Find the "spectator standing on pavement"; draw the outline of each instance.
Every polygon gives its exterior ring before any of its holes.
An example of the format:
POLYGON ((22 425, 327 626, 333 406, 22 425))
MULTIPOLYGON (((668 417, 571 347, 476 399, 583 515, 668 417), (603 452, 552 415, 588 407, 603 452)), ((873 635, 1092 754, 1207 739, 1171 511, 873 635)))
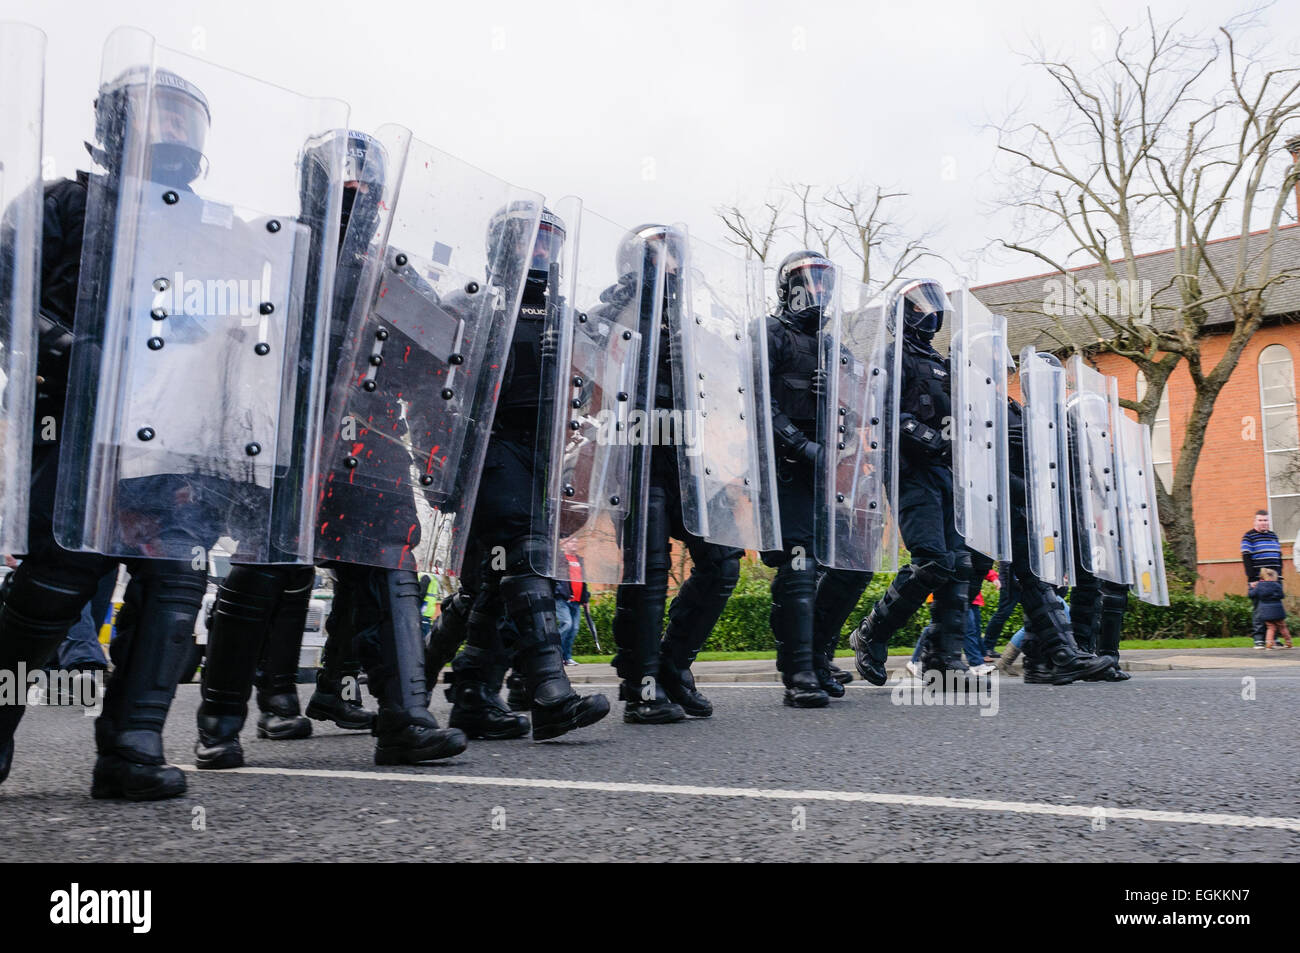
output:
POLYGON ((577 664, 572 657, 572 650, 579 627, 582 609, 589 602, 590 592, 584 581, 582 562, 576 553, 566 552, 565 557, 569 577, 555 582, 556 620, 565 665, 577 664))
POLYGON ((1271 568, 1260 568, 1260 578, 1255 587, 1257 606, 1257 614, 1266 626, 1266 649, 1292 648, 1292 640, 1286 622, 1286 611, 1282 603, 1284 591, 1280 581, 1280 574, 1271 568), (1284 645, 1278 645, 1279 636, 1284 645))
POLYGON ((996 662, 999 657, 996 651, 996 645, 1006 623, 1010 618, 1020 599, 1019 587, 1014 573, 1009 562, 1002 562, 999 575, 1001 583, 999 590, 998 606, 988 624, 984 634, 984 661, 989 662, 996 662))
POLYGON ((1282 554, 1280 541, 1275 533, 1271 531, 1268 510, 1262 509, 1256 511, 1253 528, 1243 535, 1241 545, 1242 559, 1248 584, 1248 593, 1254 606, 1252 614, 1252 633, 1255 649, 1265 649, 1266 623, 1260 618, 1259 603, 1256 593, 1256 588, 1260 578, 1260 569, 1267 568, 1274 570, 1280 579, 1282 567, 1282 554))

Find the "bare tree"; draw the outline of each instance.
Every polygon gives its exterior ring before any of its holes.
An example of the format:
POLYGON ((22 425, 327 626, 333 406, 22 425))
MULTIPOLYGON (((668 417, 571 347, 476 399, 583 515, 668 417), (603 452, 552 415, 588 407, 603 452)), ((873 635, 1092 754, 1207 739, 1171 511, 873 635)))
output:
POLYGON ((1046 264, 1073 293, 1076 321, 1066 324, 1059 303, 1047 298, 1021 311, 1051 316, 1061 349, 1110 352, 1134 363, 1149 384, 1141 401, 1123 401, 1145 423, 1152 424, 1171 373, 1183 363, 1195 390, 1169 489, 1156 482, 1161 520, 1171 551, 1185 572, 1195 573, 1198 560, 1191 487, 1216 400, 1264 316, 1265 293, 1300 273, 1291 261, 1280 268, 1273 255, 1299 169, 1281 148, 1283 131, 1300 109, 1300 77, 1293 68, 1266 69, 1259 51, 1243 56, 1239 38, 1250 29, 1247 20, 1232 21, 1209 39, 1182 33, 1180 21, 1158 26, 1149 14, 1142 30, 1116 29, 1113 48, 1090 70, 1038 53, 1031 59, 1055 88, 1053 120, 1005 123, 998 146, 1013 175, 1006 204, 1015 210, 1016 237, 1001 244, 1046 264), (1173 273, 1150 287, 1139 257, 1144 251, 1172 246, 1173 273), (1215 362, 1204 350, 1208 331, 1225 332, 1228 346, 1215 362), (1075 269, 1083 264, 1097 281, 1082 281, 1075 269), (1242 236, 1231 244, 1211 245, 1215 237, 1242 236))
POLYGON ((886 215, 883 206, 891 200, 907 198, 904 192, 887 192, 879 185, 871 191, 861 185, 851 188, 840 186, 825 197, 826 203, 842 214, 831 224, 845 248, 861 263, 861 283, 874 287, 882 286, 911 271, 919 261, 927 257, 937 257, 925 246, 932 236, 927 232, 906 237, 900 225, 886 215), (879 267, 882 258, 885 264, 879 267))
POLYGON ((765 263, 777 238, 789 226, 783 223, 786 212, 784 199, 774 199, 766 202, 759 212, 747 212, 738 205, 720 206, 715 210, 728 230, 727 241, 744 249, 747 256, 765 263))
POLYGON ((781 237, 791 233, 799 238, 799 247, 819 251, 833 260, 842 247, 859 262, 861 281, 875 290, 909 271, 924 257, 940 257, 928 249, 929 231, 909 235, 901 222, 892 216, 894 206, 908 197, 906 193, 861 185, 840 185, 825 191, 806 183, 790 182, 778 188, 757 212, 749 212, 738 205, 719 206, 716 211, 728 230, 728 240, 765 264, 781 237))

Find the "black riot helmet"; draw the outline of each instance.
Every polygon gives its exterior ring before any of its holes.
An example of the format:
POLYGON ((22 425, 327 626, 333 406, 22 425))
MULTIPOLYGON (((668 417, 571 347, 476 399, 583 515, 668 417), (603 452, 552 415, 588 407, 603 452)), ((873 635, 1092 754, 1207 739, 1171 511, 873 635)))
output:
POLYGON ((386 178, 387 154, 382 144, 375 138, 357 130, 334 129, 310 140, 304 150, 300 162, 300 196, 306 213, 309 205, 328 192, 323 187, 329 180, 332 163, 341 140, 344 150, 342 180, 344 184, 339 240, 341 250, 349 227, 358 228, 362 249, 368 244, 376 231, 386 178))
POLYGON ((349 228, 357 230, 359 237, 352 240, 361 244, 351 246, 364 249, 373 237, 378 224, 380 207, 383 196, 387 161, 386 151, 378 140, 362 132, 354 130, 334 129, 310 139, 304 148, 299 161, 299 186, 302 220, 311 224, 324 223, 324 209, 321 204, 329 194, 328 186, 334 161, 341 146, 343 150, 343 199, 338 243, 341 251, 349 228))
POLYGON ((778 301, 789 314, 805 322, 818 320, 832 304, 835 286, 835 266, 823 255, 811 250, 802 250, 791 253, 783 260, 777 270, 776 279, 778 301))
POLYGON ((643 247, 653 262, 664 262, 668 272, 676 275, 684 258, 680 231, 668 225, 656 224, 644 224, 628 231, 620 242, 616 255, 616 264, 620 275, 634 273, 638 264, 636 255, 638 247, 643 247))
POLYGON ((532 224, 537 211, 535 203, 521 200, 509 203, 496 211, 490 220, 486 237, 487 269, 489 278, 509 284, 508 265, 523 253, 527 243, 531 238, 533 246, 527 262, 526 295, 538 295, 546 290, 552 265, 558 266, 566 235, 566 231, 563 221, 548 209, 543 207, 535 238, 532 233, 532 224))
POLYGON ((132 131, 134 140, 145 144, 148 151, 144 171, 153 181, 178 189, 187 187, 203 173, 203 149, 212 118, 206 98, 198 88, 174 72, 164 69, 151 70, 146 64, 127 69, 101 87, 94 103, 96 118, 95 136, 98 146, 87 145, 92 157, 113 175, 118 175, 132 164, 133 157, 123 155, 128 131, 132 131))
POLYGON ((887 319, 892 330, 899 303, 902 302, 904 334, 919 337, 929 342, 942 327, 945 319, 953 310, 951 303, 939 282, 932 279, 916 279, 903 282, 891 298, 887 312, 887 319))

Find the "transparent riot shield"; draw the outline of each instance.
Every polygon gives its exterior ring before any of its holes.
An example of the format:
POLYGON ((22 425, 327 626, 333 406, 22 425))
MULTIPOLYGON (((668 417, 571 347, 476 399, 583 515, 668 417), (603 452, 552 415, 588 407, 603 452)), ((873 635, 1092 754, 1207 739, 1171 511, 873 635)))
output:
POLYGON ((897 427, 902 337, 886 319, 884 299, 870 294, 866 284, 845 280, 842 272, 838 278, 839 306, 827 313, 819 338, 821 380, 824 388, 818 400, 818 441, 825 450, 815 483, 815 556, 820 564, 844 570, 897 572, 898 563, 898 529, 893 507, 897 497, 898 461, 897 427))
POLYGON ((399 569, 455 574, 461 569, 494 411, 542 207, 540 195, 519 189, 413 137, 405 127, 389 125, 377 130, 358 173, 366 190, 355 198, 340 256, 334 311, 345 322, 338 334, 321 454, 315 553, 320 558, 399 569))
POLYGON ((1024 471, 1030 568, 1036 576, 1055 587, 1069 584, 1073 571, 1073 540, 1069 474, 1068 429, 1066 423, 1066 373, 1059 361, 1051 355, 1026 347, 1021 353, 1019 374, 1023 401, 1024 471))
POLYGON ((648 489, 647 414, 653 394, 654 357, 662 305, 662 275, 655 256, 662 252, 628 230, 583 208, 579 199, 567 197, 553 209, 569 230, 562 258, 560 286, 564 291, 549 303, 545 334, 555 345, 544 350, 535 473, 534 530, 548 542, 547 549, 535 551, 534 568, 544 576, 566 578, 576 557, 586 583, 638 584, 644 581, 644 540, 648 489))
POLYGON ((1121 411, 1116 418, 1116 433, 1118 437, 1118 465, 1126 518, 1125 544, 1127 548, 1132 590, 1139 599, 1153 605, 1168 605, 1169 601, 1155 486, 1155 474, 1152 458, 1150 428, 1130 418, 1121 411))
MULTIPOLYGON (((780 523, 776 497, 761 270, 755 262, 747 262, 690 237, 684 225, 676 225, 683 248, 679 285, 669 279, 670 290, 666 302, 677 415, 678 464, 685 529, 711 542, 755 551, 780 548, 780 523)), ((665 422, 661 421, 658 438, 665 439, 665 422)))
POLYGON ((125 27, 111 34, 105 45, 96 109, 95 162, 89 185, 76 323, 56 501, 55 536, 64 547, 116 555, 195 560, 219 540, 242 561, 301 561, 310 558, 312 508, 310 453, 319 440, 321 374, 342 201, 343 142, 321 133, 347 124, 348 109, 341 101, 307 98, 158 45, 147 33, 125 27))
POLYGON ((1067 416, 1076 535, 1075 542, 1082 567, 1099 578, 1125 585, 1128 580, 1122 549, 1121 502, 1114 467, 1114 452, 1112 446, 1111 379, 1086 365, 1081 356, 1077 355, 1069 361, 1067 377, 1067 416))
POLYGON ((950 358, 953 386, 953 426, 952 433, 955 524, 969 547, 999 561, 1011 557, 1007 417, 1007 354, 1005 317, 993 314, 965 287, 953 297, 956 325, 953 333, 950 358))
POLYGON ((0 134, 0 553, 26 553, 36 365, 36 318, 39 290, 43 208, 41 164, 45 34, 37 28, 20 24, 0 23, 0 134))

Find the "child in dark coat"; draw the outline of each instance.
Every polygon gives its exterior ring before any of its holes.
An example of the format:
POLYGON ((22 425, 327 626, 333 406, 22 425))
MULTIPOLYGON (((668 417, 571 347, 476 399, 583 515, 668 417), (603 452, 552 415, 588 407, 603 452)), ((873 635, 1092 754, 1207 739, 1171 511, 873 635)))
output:
POLYGON ((1275 643, 1279 636, 1287 648, 1292 648, 1292 640, 1286 622, 1286 611, 1282 604, 1284 593, 1277 571, 1270 568, 1261 568, 1260 573, 1260 580, 1254 588, 1254 595, 1258 601, 1259 611, 1259 620, 1266 623, 1266 648, 1271 649, 1282 647, 1275 643))

